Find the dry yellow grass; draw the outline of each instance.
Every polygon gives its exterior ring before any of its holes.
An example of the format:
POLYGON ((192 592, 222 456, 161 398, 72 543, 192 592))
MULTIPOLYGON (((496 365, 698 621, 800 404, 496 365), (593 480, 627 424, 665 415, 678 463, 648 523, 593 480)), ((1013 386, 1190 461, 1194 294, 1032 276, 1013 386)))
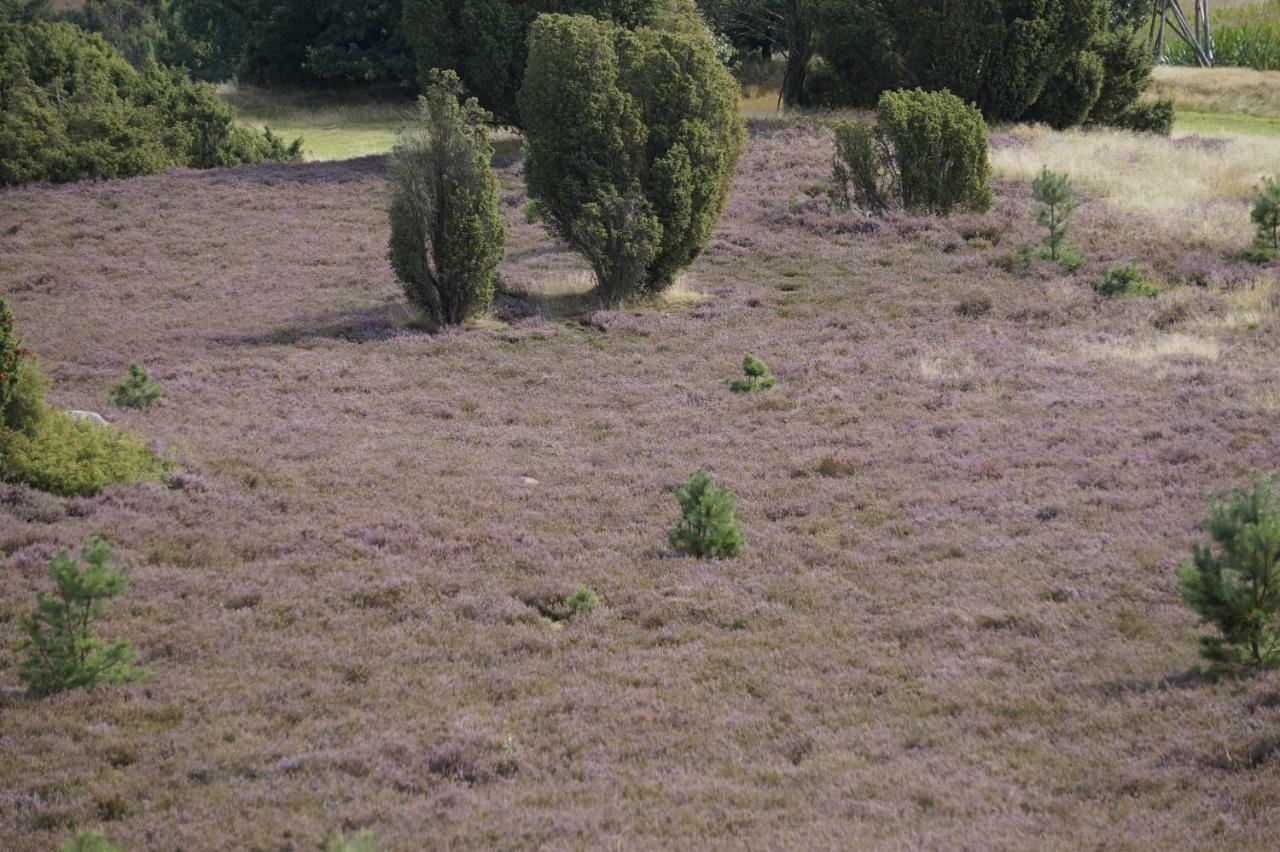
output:
POLYGON ((1112 343, 1086 345, 1086 351, 1098 357, 1148 363, 1156 362, 1168 358, 1193 359, 1212 362, 1218 359, 1219 347, 1216 341, 1188 334, 1176 333, 1156 336, 1146 340, 1128 340, 1112 343))
POLYGON ((1179 111, 1230 113, 1266 116, 1280 116, 1280 71, 1256 71, 1244 68, 1204 68, 1160 66, 1155 69, 1153 83, 1147 94, 1152 97, 1172 99, 1179 111))
POLYGON ((1029 181, 1046 165, 1053 170, 1068 173, 1079 188, 1113 206, 1150 215, 1160 225, 1183 235, 1192 244, 1215 250, 1246 245, 1254 233, 1249 220, 1248 198, 1261 177, 1280 170, 1280 145, 1273 137, 1223 133, 1211 139, 1189 142, 1181 133, 1170 138, 1111 130, 1080 130, 1057 132, 1044 127, 1017 126, 1009 130, 1019 144, 999 146, 992 151, 993 172, 1000 177, 1029 181))

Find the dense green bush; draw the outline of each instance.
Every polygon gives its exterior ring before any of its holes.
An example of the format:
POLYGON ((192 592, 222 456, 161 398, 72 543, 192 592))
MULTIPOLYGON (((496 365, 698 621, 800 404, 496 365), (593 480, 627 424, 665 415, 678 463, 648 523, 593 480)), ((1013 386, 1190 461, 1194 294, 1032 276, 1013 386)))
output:
POLYGON ((111 426, 102 427, 53 409, 46 409, 34 434, 0 429, 0 479, 65 496, 89 496, 112 484, 135 484, 142 481, 159 481, 165 473, 165 466, 150 450, 144 440, 132 432, 111 426))
POLYGON ((1138 103, 1126 110, 1115 124, 1120 127, 1142 133, 1150 133, 1167 136, 1171 134, 1175 117, 1174 101, 1167 99, 1158 100, 1138 103))
POLYGON ((1249 490, 1233 489, 1226 502, 1214 502, 1203 526, 1211 540, 1211 545, 1194 547, 1192 558, 1176 569, 1183 600, 1207 622, 1215 626, 1221 635, 1201 638, 1201 654, 1215 674, 1236 674, 1248 668, 1280 665, 1280 502, 1273 490, 1274 477, 1257 476, 1249 490))
POLYGON ((877 125, 872 129, 853 122, 837 123, 832 196, 838 209, 854 202, 869 212, 880 213, 898 204, 910 211, 946 215, 958 208, 982 212, 990 208, 992 201, 986 125, 977 109, 947 92, 928 92, 918 90, 887 92, 881 96, 877 111, 877 125))
POLYGON ((130 364, 125 376, 110 391, 110 401, 116 406, 122 408, 148 408, 162 397, 162 390, 154 383, 146 370, 135 362, 130 364))
POLYGON ((18 369, 25 355, 16 331, 14 312, 7 299, 0 294, 0 415, 6 411, 18 381, 18 369))
POLYGON ((403 29, 416 54, 418 65, 424 75, 436 67, 456 70, 469 91, 504 124, 520 124, 521 116, 517 100, 526 68, 530 26, 540 13, 580 14, 615 22, 628 28, 651 23, 665 4, 660 0, 404 0, 403 29))
POLYGON ((469 316, 487 309, 492 299, 498 265, 502 257, 505 232, 498 210, 498 182, 490 164, 493 154, 486 132, 487 115, 472 98, 460 104, 461 85, 454 71, 435 72, 413 118, 402 130, 392 158, 389 259, 410 301, 436 323, 458 324, 469 316))
POLYGON ((626 295, 662 290, 703 250, 724 207, 736 163, 746 144, 736 84, 717 57, 709 33, 694 13, 686 9, 633 31, 588 16, 540 15, 530 30, 528 66, 519 99, 525 127, 525 177, 534 209, 556 235, 585 255, 595 272, 601 303, 613 307, 626 295))
POLYGON ((742 365, 745 378, 731 380, 729 384, 730 389, 736 393, 750 393, 772 388, 776 383, 776 378, 771 373, 767 365, 764 361, 748 352, 744 357, 742 365))
POLYGON ((108 178, 155 172, 173 165, 204 167, 300 157, 300 142, 286 147, 279 138, 235 125, 233 111, 220 101, 210 85, 192 82, 183 71, 152 64, 139 73, 99 37, 68 23, 28 22, 0 19, 0 185, 39 180, 64 181, 95 177, 108 178))
POLYGON ((82 549, 79 562, 64 551, 50 561, 47 572, 55 585, 55 592, 38 594, 36 610, 21 621, 26 638, 19 650, 27 652, 20 666, 20 677, 33 695, 43 696, 71 689, 141 680, 147 673, 132 666, 133 650, 127 639, 106 643, 95 633, 93 621, 105 613, 107 601, 124 593, 128 583, 128 571, 114 563, 114 549, 103 540, 95 538, 82 549))
POLYGON ((668 534, 669 544, 679 552, 703 558, 729 558, 737 555, 745 545, 745 538, 741 527, 734 518, 734 497, 728 490, 715 486, 709 474, 702 469, 691 474, 685 484, 676 489, 675 496, 681 507, 681 518, 668 534))
MULTIPOLYGON (((817 0, 814 24, 817 46, 828 75, 821 78, 830 102, 869 107, 886 90, 919 87, 932 91, 947 89, 967 102, 975 103, 989 120, 1042 120, 1059 127, 1087 121, 1108 122, 1108 116, 1091 114, 1096 104, 1106 99, 1105 114, 1118 115, 1133 104, 1138 94, 1129 91, 1132 80, 1122 60, 1139 59, 1139 54, 1119 40, 1133 41, 1135 27, 1123 17, 1112 20, 1107 0, 817 0)), ((1149 71, 1151 58, 1143 57, 1149 71)))

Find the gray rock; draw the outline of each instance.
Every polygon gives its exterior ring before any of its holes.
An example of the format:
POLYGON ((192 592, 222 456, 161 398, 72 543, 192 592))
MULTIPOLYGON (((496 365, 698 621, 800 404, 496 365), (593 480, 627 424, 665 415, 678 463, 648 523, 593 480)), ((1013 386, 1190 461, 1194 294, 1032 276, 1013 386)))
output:
POLYGON ((109 426, 108 421, 99 414, 90 411, 68 410, 66 413, 74 419, 86 421, 98 426, 109 426))

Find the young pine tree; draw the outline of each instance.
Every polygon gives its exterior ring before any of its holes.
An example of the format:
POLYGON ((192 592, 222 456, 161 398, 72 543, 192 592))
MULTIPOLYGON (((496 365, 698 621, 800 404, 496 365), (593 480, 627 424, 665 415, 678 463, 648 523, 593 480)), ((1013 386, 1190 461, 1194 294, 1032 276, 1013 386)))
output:
POLYGON ((1256 245, 1268 256, 1273 256, 1280 252, 1280 181, 1273 177, 1265 177, 1255 191, 1253 208, 1251 212, 1251 219, 1257 227, 1256 245))
POLYGON ((130 364, 127 373, 111 390, 110 400, 116 407, 145 409, 155 403, 162 395, 162 390, 153 382, 149 373, 135 362, 130 364))
POLYGON ((94 632, 93 621, 105 612, 107 600, 122 595, 128 583, 127 571, 114 564, 114 550, 105 541, 95 538, 80 551, 84 566, 63 551, 50 561, 48 572, 56 586, 55 593, 43 593, 37 596, 37 610, 22 619, 22 628, 27 637, 20 648, 28 652, 20 667, 20 677, 32 694, 41 696, 81 687, 129 682, 140 679, 146 672, 131 665, 134 653, 128 640, 105 642, 94 632))
POLYGON ((745 538, 741 527, 734 518, 734 497, 728 490, 715 486, 706 470, 697 470, 691 474, 685 484, 676 489, 675 495, 681 507, 681 518, 668 534, 669 543, 676 551, 702 558, 729 558, 737 555, 745 545, 745 538))
POLYGON ((1069 176, 1065 174, 1056 174, 1044 166, 1040 175, 1032 181, 1033 196, 1039 205, 1034 212, 1035 220, 1048 230, 1045 241, 1049 256, 1054 262, 1062 262, 1067 249, 1068 222, 1078 205, 1069 176))
POLYGON ((748 393, 771 388, 776 384, 776 378, 771 374, 767 365, 763 360, 750 353, 746 353, 743 360, 743 369, 746 379, 733 379, 730 383, 730 389, 737 393, 748 393))
POLYGON ((1273 490, 1274 477, 1256 476, 1249 490, 1233 490, 1226 502, 1214 502, 1203 525, 1212 542, 1209 546, 1195 546, 1191 559, 1176 569, 1180 590, 1185 602, 1207 622, 1215 626, 1221 635, 1201 638, 1201 653, 1216 674, 1234 674, 1246 668, 1280 666, 1280 501, 1273 490))
POLYGON ((416 116, 402 129, 392 159, 389 260, 410 301, 436 324, 456 324, 487 309, 492 299, 498 265, 502 257, 505 232, 498 210, 498 183, 490 165, 493 153, 487 137, 488 114, 472 99, 460 102, 461 83, 453 71, 432 72, 425 95, 420 98, 416 116))

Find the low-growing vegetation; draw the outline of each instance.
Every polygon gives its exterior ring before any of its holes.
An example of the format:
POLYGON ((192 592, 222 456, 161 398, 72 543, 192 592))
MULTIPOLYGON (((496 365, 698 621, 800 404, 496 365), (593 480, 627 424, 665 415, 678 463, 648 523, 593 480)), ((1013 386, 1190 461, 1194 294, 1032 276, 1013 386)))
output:
POLYGON ((1109 269, 1103 279, 1095 285, 1096 292, 1107 297, 1133 298, 1138 297, 1154 297, 1159 295, 1160 289, 1146 280, 1144 273, 1135 262, 1115 266, 1109 269))

